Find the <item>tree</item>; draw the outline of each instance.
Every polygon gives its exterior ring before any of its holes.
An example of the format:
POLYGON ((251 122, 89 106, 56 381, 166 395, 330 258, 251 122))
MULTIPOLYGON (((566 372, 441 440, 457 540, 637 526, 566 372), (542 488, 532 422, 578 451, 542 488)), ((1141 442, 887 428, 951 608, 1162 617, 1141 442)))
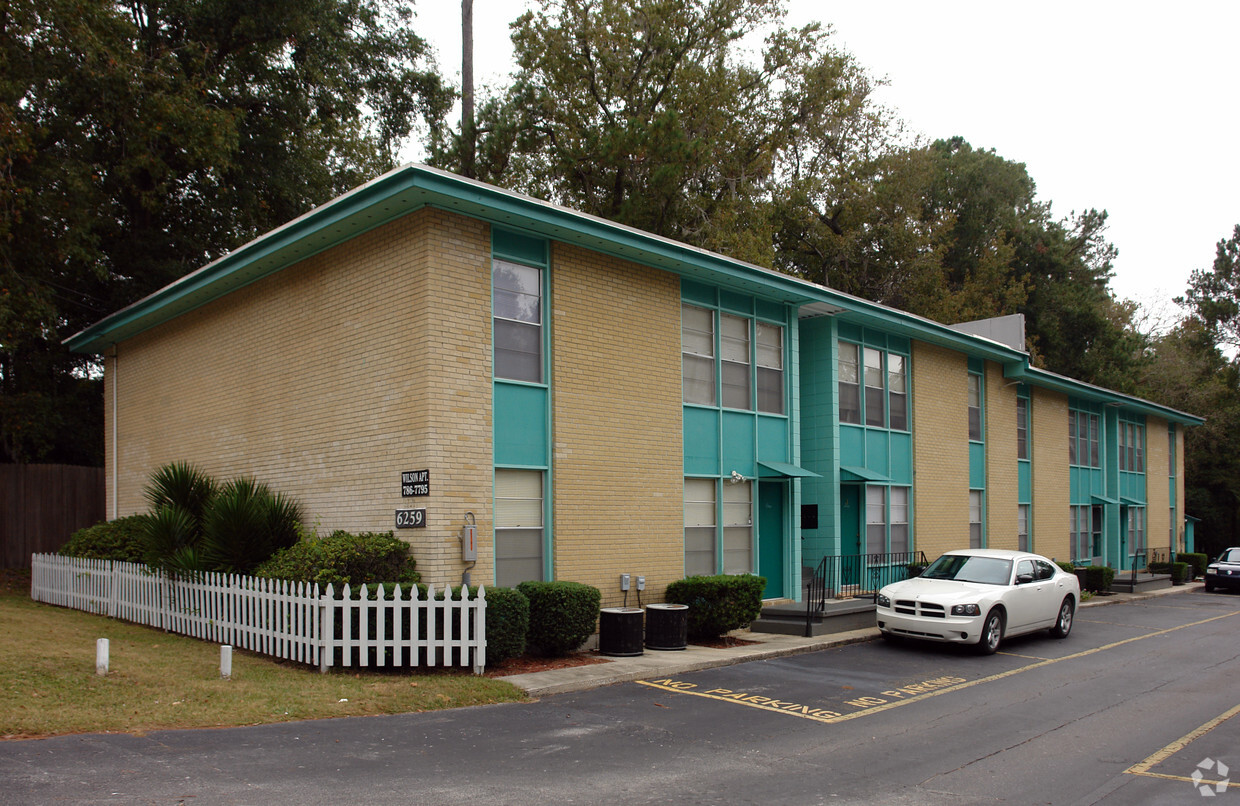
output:
POLYGON ((1190 276, 1188 289, 1185 296, 1177 299, 1178 303, 1189 308, 1199 317, 1211 334, 1215 343, 1224 345, 1233 350, 1240 349, 1240 224, 1236 224, 1230 238, 1221 240, 1216 244, 1216 255, 1210 270, 1195 269, 1190 276))
POLYGON ((0 178, 3 183, 0 228, 0 461, 100 461, 99 429, 80 419, 101 420, 96 367, 60 347, 61 339, 244 242, 359 184, 392 164, 396 147, 420 120, 437 127, 451 102, 451 93, 426 63, 427 45, 409 30, 410 11, 386 0, 223 0, 217 3, 80 0, 10 0, 0 12, 0 178))
MULTIPOLYGON (((807 130, 839 129, 838 120, 866 109, 869 88, 853 59, 829 47, 828 33, 815 24, 796 30, 783 27, 784 0, 641 0, 629 4, 602 0, 545 0, 541 9, 525 13, 512 25, 517 71, 512 86, 479 106, 477 177, 619 222, 770 266, 774 259, 769 211, 770 184, 778 179, 793 138, 807 130), (744 48, 765 32, 758 56, 749 57, 744 48)), ((433 146, 433 163, 458 170, 463 159, 460 138, 442 138, 433 146)))

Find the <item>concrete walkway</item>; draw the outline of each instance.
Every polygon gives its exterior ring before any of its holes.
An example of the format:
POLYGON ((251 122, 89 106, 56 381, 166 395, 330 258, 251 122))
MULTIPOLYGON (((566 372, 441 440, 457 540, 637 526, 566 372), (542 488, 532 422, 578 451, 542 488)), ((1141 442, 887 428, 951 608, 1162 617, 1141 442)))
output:
MULTIPOLYGON (((616 683, 670 676, 686 672, 817 651, 831 647, 877 639, 880 631, 875 627, 836 634, 806 637, 754 632, 742 629, 728 635, 755 643, 727 648, 712 648, 689 645, 685 650, 673 651, 646 650, 642 655, 633 657, 610 657, 602 663, 509 676, 501 679, 516 685, 534 697, 595 688, 616 683)), ((1103 597, 1094 597, 1080 606, 1086 608, 1138 601, 1203 589, 1203 583, 1196 582, 1137 594, 1118 593, 1103 597)))

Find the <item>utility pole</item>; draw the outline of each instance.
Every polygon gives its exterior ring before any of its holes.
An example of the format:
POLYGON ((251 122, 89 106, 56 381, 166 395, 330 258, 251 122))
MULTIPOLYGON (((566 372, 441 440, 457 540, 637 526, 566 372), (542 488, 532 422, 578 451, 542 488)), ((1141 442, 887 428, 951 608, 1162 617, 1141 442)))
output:
POLYGON ((476 135, 474 113, 473 46, 473 0, 462 0, 462 113, 461 136, 461 174, 468 178, 476 178, 475 163, 476 135))

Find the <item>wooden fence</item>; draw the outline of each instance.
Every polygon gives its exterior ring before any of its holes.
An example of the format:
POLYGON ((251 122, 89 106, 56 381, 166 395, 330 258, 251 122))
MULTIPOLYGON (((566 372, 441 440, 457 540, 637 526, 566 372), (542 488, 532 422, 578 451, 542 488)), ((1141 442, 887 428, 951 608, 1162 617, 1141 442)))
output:
POLYGON ((338 597, 330 585, 321 592, 317 585, 236 575, 205 573, 191 579, 173 579, 144 565, 37 554, 32 559, 31 595, 34 600, 96 613, 289 660, 316 665, 324 672, 330 667, 470 665, 476 674, 485 670, 485 589, 470 600, 463 588, 456 599, 447 590, 441 599, 429 585, 423 598, 415 585, 405 594, 398 589, 374 592, 345 586, 338 597))
POLYGON ((58 551, 74 531, 105 519, 105 476, 102 468, 61 465, 34 465, 0 464, 0 562, 5 569, 23 569, 29 567, 32 554, 58 551))

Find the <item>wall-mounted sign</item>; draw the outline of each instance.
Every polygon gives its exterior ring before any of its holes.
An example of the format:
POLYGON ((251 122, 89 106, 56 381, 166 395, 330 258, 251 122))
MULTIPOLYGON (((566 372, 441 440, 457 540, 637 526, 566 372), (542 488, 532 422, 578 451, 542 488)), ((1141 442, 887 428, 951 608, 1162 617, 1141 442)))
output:
POLYGON ((429 495, 429 469, 412 471, 401 472, 401 493, 403 497, 422 496, 429 495))
POLYGON ((395 526, 397 529, 410 528, 422 528, 426 526, 426 509, 399 509, 395 511, 395 526))

